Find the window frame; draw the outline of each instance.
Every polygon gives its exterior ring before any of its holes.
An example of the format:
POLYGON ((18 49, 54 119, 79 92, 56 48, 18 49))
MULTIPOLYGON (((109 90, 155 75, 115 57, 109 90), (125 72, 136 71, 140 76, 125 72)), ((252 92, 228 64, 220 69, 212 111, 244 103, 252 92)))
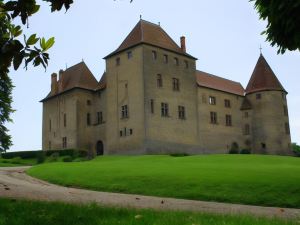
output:
POLYGON ((179 105, 178 108, 178 119, 185 120, 186 118, 186 113, 185 106, 183 106, 179 105))
POLYGON ((218 124, 217 116, 217 112, 215 112, 211 111, 210 114, 210 123, 213 124, 218 124))
POLYGON ((231 101, 228 99, 224 99, 224 104, 226 108, 231 108, 231 101))
POLYGON ((128 105, 124 105, 122 106, 121 107, 121 119, 125 119, 129 118, 129 109, 128 105))
POLYGON ((157 76, 157 86, 158 88, 162 88, 163 86, 163 79, 161 74, 157 74, 156 78, 157 76))
POLYGON ((172 78, 172 81, 173 91, 180 91, 180 82, 178 78, 172 78))
POLYGON ((228 114, 225 115, 225 119, 226 123, 225 121, 226 126, 231 127, 232 127, 232 115, 228 114))
POLYGON ((168 103, 162 102, 161 105, 161 117, 169 117, 169 107, 168 103))
POLYGON ((216 105, 216 97, 214 96, 209 96, 209 104, 212 105, 216 105))

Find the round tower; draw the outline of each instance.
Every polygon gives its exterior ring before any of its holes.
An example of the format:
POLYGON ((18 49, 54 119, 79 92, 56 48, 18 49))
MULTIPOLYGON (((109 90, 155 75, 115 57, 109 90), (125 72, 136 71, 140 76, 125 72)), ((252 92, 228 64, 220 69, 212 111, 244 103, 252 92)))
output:
POLYGON ((273 154, 288 155, 292 154, 288 112, 286 96, 287 92, 283 87, 262 54, 261 54, 246 89, 246 98, 252 106, 249 109, 251 117, 248 121, 248 124, 244 124, 245 128, 249 130, 248 134, 251 141, 252 152, 258 154, 273 154))

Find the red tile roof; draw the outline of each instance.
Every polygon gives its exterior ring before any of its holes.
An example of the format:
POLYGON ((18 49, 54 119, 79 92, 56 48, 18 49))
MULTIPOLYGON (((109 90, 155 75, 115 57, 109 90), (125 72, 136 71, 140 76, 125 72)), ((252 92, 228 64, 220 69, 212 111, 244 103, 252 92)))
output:
POLYGON ((240 83, 223 78, 204 72, 200 71, 196 71, 196 74, 197 84, 202 87, 205 87, 217 90, 242 96, 244 96, 244 89, 240 83))
POLYGON ((139 44, 148 44, 165 49, 190 57, 195 58, 183 51, 169 35, 158 25, 144 20, 140 20, 129 34, 118 48, 113 52, 104 58, 107 58, 125 50, 131 47, 135 46, 139 44))
POLYGON ((252 75, 246 89, 246 94, 248 94, 261 91, 272 90, 277 90, 286 92, 285 90, 278 79, 265 59, 261 53, 252 75))
POLYGON ((98 89, 99 84, 87 66, 84 62, 81 62, 63 71, 62 76, 62 80, 58 80, 58 85, 59 87, 61 83, 61 87, 59 88, 57 93, 49 93, 46 98, 41 101, 44 101, 55 96, 75 88, 80 88, 90 90, 94 90, 98 89))

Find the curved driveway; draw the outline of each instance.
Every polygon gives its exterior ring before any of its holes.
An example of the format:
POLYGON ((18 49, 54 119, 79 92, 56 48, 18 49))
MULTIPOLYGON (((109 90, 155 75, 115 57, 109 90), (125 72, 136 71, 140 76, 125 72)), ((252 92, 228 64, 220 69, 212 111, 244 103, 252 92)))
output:
POLYGON ((250 214, 258 216, 289 218, 300 218, 300 209, 292 209, 272 207, 251 206, 235 204, 209 202, 168 198, 144 196, 139 195, 99 192, 73 188, 62 187, 39 180, 26 175, 25 170, 30 167, 0 167, 0 197, 11 198, 47 201, 55 201, 73 203, 97 203, 106 206, 122 207, 145 208, 149 208, 159 210, 191 211, 198 212, 240 214, 250 214))

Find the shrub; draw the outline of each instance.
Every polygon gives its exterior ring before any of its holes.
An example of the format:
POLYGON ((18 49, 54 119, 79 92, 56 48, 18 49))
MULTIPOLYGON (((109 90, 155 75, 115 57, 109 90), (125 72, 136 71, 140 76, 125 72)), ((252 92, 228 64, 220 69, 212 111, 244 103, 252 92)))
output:
POLYGON ((231 147, 229 151, 229 154, 239 154, 239 147, 237 143, 235 142, 234 141, 231 145, 231 147))
POLYGON ((185 153, 171 153, 170 156, 175 157, 182 157, 189 156, 189 154, 185 153))
POLYGON ((2 154, 2 158, 7 159, 12 159, 18 157, 23 158, 21 159, 25 159, 36 158, 39 151, 20 151, 18 152, 10 152, 4 153, 2 154))
POLYGON ((251 150, 249 149, 242 149, 240 152, 240 154, 251 154, 251 150))
POLYGON ((59 152, 54 152, 56 153, 51 154, 49 158, 49 162, 57 162, 59 158, 60 155, 59 152))
POLYGON ((292 143, 292 149, 296 156, 300 157, 300 146, 298 145, 296 144, 298 143, 292 143))
POLYGON ((41 151, 39 151, 36 157, 37 159, 37 164, 40 164, 45 162, 46 158, 45 153, 41 151))
POLYGON ((72 162, 73 160, 72 156, 66 156, 63 158, 63 162, 72 162))
POLYGON ((22 162, 22 158, 20 157, 15 157, 9 161, 12 163, 15 164, 21 164, 22 162))

